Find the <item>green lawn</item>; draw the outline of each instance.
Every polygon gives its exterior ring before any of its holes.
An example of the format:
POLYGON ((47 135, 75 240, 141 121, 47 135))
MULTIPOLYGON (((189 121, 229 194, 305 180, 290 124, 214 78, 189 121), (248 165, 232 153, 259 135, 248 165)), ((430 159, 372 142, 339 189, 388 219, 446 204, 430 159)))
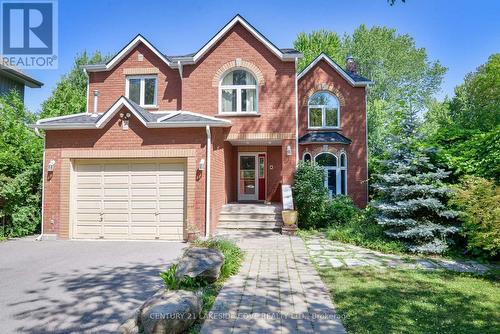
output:
POLYGON ((321 269, 320 273, 331 292, 333 301, 349 333, 379 333, 383 334, 394 333, 454 333, 479 333, 500 333, 500 291, 498 282, 492 278, 480 277, 469 274, 457 273, 446 271, 403 270, 390 269, 385 270, 365 268, 355 269, 321 269))

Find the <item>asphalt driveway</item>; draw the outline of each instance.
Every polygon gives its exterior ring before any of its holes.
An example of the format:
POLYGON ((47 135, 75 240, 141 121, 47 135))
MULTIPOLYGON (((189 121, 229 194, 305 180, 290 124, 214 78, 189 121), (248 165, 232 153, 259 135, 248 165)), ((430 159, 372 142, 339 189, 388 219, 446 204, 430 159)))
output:
POLYGON ((38 242, 31 239, 0 242, 0 333, 114 333, 119 324, 132 313, 134 309, 157 290, 162 284, 159 273, 171 264, 181 253, 186 244, 178 242, 89 241, 46 241, 38 242))

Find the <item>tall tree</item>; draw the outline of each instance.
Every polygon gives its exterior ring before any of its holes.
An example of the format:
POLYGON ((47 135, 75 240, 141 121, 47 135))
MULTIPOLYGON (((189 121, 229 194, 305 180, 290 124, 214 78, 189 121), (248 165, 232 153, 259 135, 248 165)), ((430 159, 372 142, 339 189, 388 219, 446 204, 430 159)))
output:
POLYGON ((500 53, 490 55, 488 60, 485 64, 478 67, 476 71, 468 74, 463 83, 455 88, 455 95, 450 104, 450 110, 451 116, 456 124, 463 129, 485 131, 489 131, 496 128, 500 123, 500 53))
POLYGON ((90 55, 85 52, 76 56, 74 64, 72 68, 67 74, 63 75, 52 92, 52 94, 42 105, 42 110, 40 114, 40 118, 52 117, 85 112, 86 108, 86 100, 87 78, 83 70, 83 65, 103 63, 110 57, 105 57, 98 50, 94 54, 90 55))

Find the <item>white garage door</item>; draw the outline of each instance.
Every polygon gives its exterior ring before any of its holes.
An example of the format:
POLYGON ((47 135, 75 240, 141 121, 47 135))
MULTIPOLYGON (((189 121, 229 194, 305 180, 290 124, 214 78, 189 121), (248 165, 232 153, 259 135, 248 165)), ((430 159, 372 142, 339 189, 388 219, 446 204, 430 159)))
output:
POLYGON ((73 238, 96 239, 148 239, 183 240, 185 190, 185 165, 179 161, 166 161, 142 160, 138 161, 102 160, 86 161, 76 161, 72 188, 74 192, 72 213, 73 221, 73 238))

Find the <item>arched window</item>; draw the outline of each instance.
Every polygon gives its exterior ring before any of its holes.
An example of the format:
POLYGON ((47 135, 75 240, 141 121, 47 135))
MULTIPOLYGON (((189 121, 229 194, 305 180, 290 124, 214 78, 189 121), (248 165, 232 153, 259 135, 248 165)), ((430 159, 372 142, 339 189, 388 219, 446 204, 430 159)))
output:
POLYGON ((254 76, 248 71, 241 69, 236 69, 226 74, 222 79, 220 83, 219 93, 220 107, 220 113, 258 113, 258 105, 257 82, 254 76))
POLYGON ((331 153, 326 152, 318 154, 315 158, 315 163, 323 167, 324 169, 324 184, 328 191, 330 197, 341 194, 343 195, 347 194, 347 158, 343 152, 340 156, 340 165, 338 162, 337 156, 331 153))
POLYGON ((311 162, 312 159, 311 154, 306 152, 307 153, 304 153, 303 157, 303 161, 306 162, 311 162))
POLYGON ((313 94, 310 98, 308 104, 308 116, 309 128, 338 128, 340 125, 340 106, 339 101, 336 96, 326 91, 321 91, 313 94))

